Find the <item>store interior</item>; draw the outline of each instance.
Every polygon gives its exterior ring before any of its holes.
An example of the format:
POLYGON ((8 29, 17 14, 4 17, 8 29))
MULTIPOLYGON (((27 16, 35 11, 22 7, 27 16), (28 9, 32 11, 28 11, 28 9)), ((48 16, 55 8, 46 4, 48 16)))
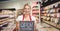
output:
POLYGON ((49 0, 45 0, 47 1, 41 0, 0 0, 0 31, 17 31, 16 24, 16 20, 19 15, 23 15, 23 10, 24 4, 28 3, 31 7, 31 12, 30 12, 32 16, 34 16, 36 18, 37 24, 36 24, 38 27, 39 28, 33 31, 60 31, 60 0, 54 0, 56 1, 52 0, 51 1, 49 0), (49 1, 50 1, 50 2, 49 3, 49 1), (51 4, 51 2, 52 2, 52 3, 51 4))

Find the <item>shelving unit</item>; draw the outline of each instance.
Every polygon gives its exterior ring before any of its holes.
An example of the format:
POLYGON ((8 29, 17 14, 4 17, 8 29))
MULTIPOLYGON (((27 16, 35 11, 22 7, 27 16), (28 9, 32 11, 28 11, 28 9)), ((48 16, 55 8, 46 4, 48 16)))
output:
POLYGON ((33 5, 32 8, 32 15, 35 16, 37 21, 40 22, 40 4, 37 4, 37 2, 34 2, 32 5, 33 5), (35 6, 34 4, 35 3, 35 6))
MULTIPOLYGON (((1 28, 0 31, 2 31, 3 30, 6 31, 6 29, 9 29, 7 28, 9 26, 11 28, 10 26, 12 25, 14 25, 15 13, 14 11, 15 11, 15 9, 1 9, 1 12, 0 12, 0 27, 1 28), (12 23, 11 25, 10 23, 12 23)), ((16 27, 14 26, 14 27, 16 27)), ((12 28, 13 28, 13 27, 12 28)))
POLYGON ((1 27, 9 22, 7 20, 8 17, 3 18, 2 16, 0 19, 0 27, 1 27))
POLYGON ((53 4, 51 5, 50 5, 46 7, 45 6, 43 11, 41 11, 41 18, 44 18, 42 20, 47 23, 51 25, 60 29, 59 25, 60 27, 60 24, 57 23, 60 21, 59 19, 60 17, 60 12, 58 12, 58 7, 54 8, 48 8, 54 6, 53 4))

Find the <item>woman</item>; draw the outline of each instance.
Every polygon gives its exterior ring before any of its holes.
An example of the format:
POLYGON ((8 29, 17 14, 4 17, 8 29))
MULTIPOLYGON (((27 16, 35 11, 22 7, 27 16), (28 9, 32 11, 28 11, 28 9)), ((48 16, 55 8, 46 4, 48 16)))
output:
POLYGON ((17 27, 18 29, 19 25, 19 21, 34 21, 35 25, 36 23, 36 18, 35 17, 30 15, 31 7, 27 4, 25 4, 23 10, 24 8, 23 13, 23 15, 18 16, 17 20, 16 18, 17 24, 16 28, 17 27))

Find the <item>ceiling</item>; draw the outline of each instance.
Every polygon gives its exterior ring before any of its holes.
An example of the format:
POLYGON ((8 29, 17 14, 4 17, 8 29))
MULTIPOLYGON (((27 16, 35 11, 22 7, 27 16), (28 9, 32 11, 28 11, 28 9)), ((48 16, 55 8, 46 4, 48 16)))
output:
MULTIPOLYGON (((32 0, 0 0, 0 2, 5 1, 34 1, 32 0)), ((33 0, 36 1, 42 1, 40 0, 33 0)))
POLYGON ((8 0, 0 0, 1 1, 10 1, 8 0))
POLYGON ((5 1, 18 1, 16 0, 0 0, 0 2, 5 1))

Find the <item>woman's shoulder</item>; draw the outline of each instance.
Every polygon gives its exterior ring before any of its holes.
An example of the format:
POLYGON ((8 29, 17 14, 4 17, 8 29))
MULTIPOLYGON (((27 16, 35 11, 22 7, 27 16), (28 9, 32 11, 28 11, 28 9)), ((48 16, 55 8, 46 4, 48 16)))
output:
POLYGON ((30 16, 33 18, 35 18, 35 16, 30 16))
POLYGON ((21 21, 23 17, 23 15, 22 15, 18 16, 19 17, 15 20, 17 21, 21 21))
POLYGON ((31 16, 32 20, 36 20, 35 16, 31 16))
POLYGON ((23 17, 23 15, 19 15, 18 17, 23 17))

